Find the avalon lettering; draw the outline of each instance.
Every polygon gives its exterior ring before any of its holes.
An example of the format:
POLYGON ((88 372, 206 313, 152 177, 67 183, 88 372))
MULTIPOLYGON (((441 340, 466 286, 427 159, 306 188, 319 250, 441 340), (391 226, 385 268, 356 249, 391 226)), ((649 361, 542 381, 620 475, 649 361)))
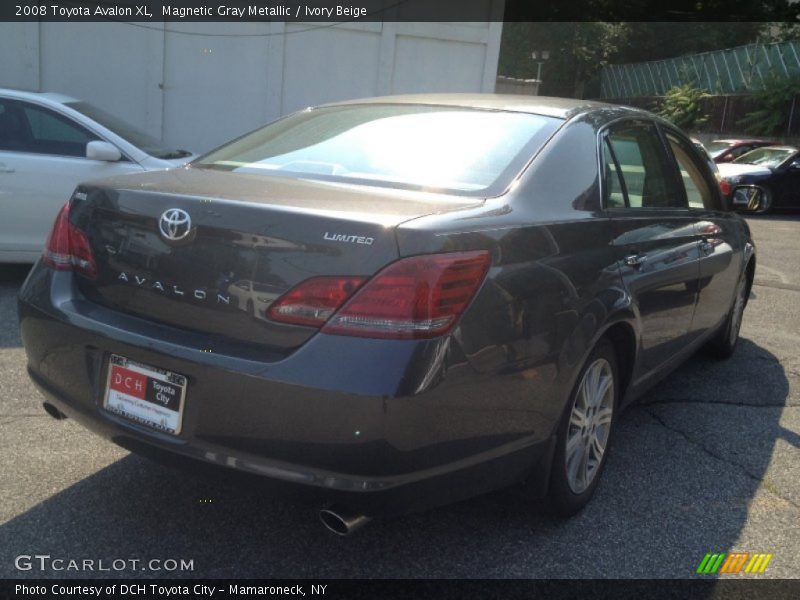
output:
MULTIPOLYGON (((166 285, 162 282, 156 280, 149 284, 151 288, 167 294, 179 297, 184 297, 187 293, 177 285, 166 285)), ((208 300, 209 296, 208 292, 201 288, 192 290, 191 294, 195 299, 203 301, 208 300)), ((221 304, 230 305, 230 296, 221 293, 217 293, 214 298, 217 304, 221 304)), ((137 286, 142 287, 149 282, 149 278, 134 275, 133 280, 137 286)), ((117 278, 120 281, 131 283, 131 278, 126 272, 120 272, 117 278)))

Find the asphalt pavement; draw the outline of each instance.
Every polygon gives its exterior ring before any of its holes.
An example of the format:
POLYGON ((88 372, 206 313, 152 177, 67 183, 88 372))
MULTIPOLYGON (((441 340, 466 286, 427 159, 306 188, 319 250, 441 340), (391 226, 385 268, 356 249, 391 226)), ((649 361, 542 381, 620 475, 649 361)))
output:
POLYGON ((749 219, 758 248, 759 263, 753 292, 743 323, 741 344, 732 360, 720 362, 698 354, 621 417, 603 480, 591 505, 571 520, 559 520, 516 490, 504 491, 423 513, 375 522, 346 539, 333 536, 318 523, 315 505, 301 499, 288 499, 152 463, 93 435, 71 421, 55 421, 41 410, 41 399, 26 375, 24 354, 17 327, 15 297, 27 270, 23 267, 0 267, 0 577, 119 576, 266 577, 270 578, 429 577, 454 578, 692 577, 706 552, 762 552, 774 555, 762 577, 800 577, 800 234, 800 217, 771 216, 749 219), (70 560, 92 560, 112 571, 72 570, 70 560), (191 562, 192 571, 164 571, 175 566, 170 560, 191 562), (43 554, 50 559, 16 558, 43 554))

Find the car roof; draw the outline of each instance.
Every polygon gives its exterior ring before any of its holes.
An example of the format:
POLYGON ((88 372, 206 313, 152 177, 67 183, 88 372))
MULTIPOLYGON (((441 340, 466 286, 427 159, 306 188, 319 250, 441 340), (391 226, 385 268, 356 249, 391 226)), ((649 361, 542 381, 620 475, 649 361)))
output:
POLYGON ((766 144, 770 144, 770 142, 766 140, 744 138, 740 139, 716 139, 711 143, 715 143, 740 144, 755 143, 766 144))
MULTIPOLYGON (((615 108, 619 110, 620 106, 593 101, 540 96, 501 94, 449 93, 447 94, 413 94, 386 96, 351 100, 326 104, 322 106, 339 106, 373 104, 409 104, 457 107, 522 112, 564 119, 568 119, 577 114, 596 109, 615 108)), ((628 108, 632 112, 640 112, 636 109, 628 108)))
POLYGON ((799 150, 797 147, 786 145, 772 145, 768 146, 765 146, 757 149, 760 150, 770 150, 770 149, 774 150, 789 151, 796 152, 799 150))
POLYGON ((35 92, 5 88, 0 88, 0 95, 22 100, 45 100, 60 104, 71 102, 76 102, 79 100, 63 94, 50 92, 35 92))

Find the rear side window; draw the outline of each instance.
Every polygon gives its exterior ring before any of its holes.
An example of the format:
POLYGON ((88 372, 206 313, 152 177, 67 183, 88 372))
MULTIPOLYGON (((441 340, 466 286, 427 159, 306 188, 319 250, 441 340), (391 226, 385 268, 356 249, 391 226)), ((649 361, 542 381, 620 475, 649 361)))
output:
POLYGON ((678 164, 689 207, 694 208, 715 208, 715 199, 707 181, 703 174, 704 166, 700 164, 686 144, 668 132, 666 136, 674 156, 678 164))
POLYGON ((657 208, 687 208, 685 196, 676 184, 674 168, 670 161, 655 125, 642 122, 627 122, 609 128, 604 141, 604 153, 606 164, 606 191, 605 205, 610 208, 621 207, 634 209, 657 208))

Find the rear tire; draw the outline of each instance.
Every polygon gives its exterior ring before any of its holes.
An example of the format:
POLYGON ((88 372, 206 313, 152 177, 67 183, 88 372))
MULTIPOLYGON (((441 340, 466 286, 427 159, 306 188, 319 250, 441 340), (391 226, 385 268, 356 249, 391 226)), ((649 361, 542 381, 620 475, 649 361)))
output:
POLYGON ((724 359, 730 358, 735 351, 738 341, 744 309, 747 301, 748 285, 747 268, 746 268, 737 286, 736 295, 732 306, 721 328, 709 342, 706 346, 708 353, 717 358, 724 359))
POLYGON ((618 407, 619 383, 617 357, 613 345, 604 338, 597 344, 581 370, 559 427, 551 474, 548 498, 549 505, 556 514, 566 517, 576 514, 589 502, 594 493, 605 465, 618 407))

